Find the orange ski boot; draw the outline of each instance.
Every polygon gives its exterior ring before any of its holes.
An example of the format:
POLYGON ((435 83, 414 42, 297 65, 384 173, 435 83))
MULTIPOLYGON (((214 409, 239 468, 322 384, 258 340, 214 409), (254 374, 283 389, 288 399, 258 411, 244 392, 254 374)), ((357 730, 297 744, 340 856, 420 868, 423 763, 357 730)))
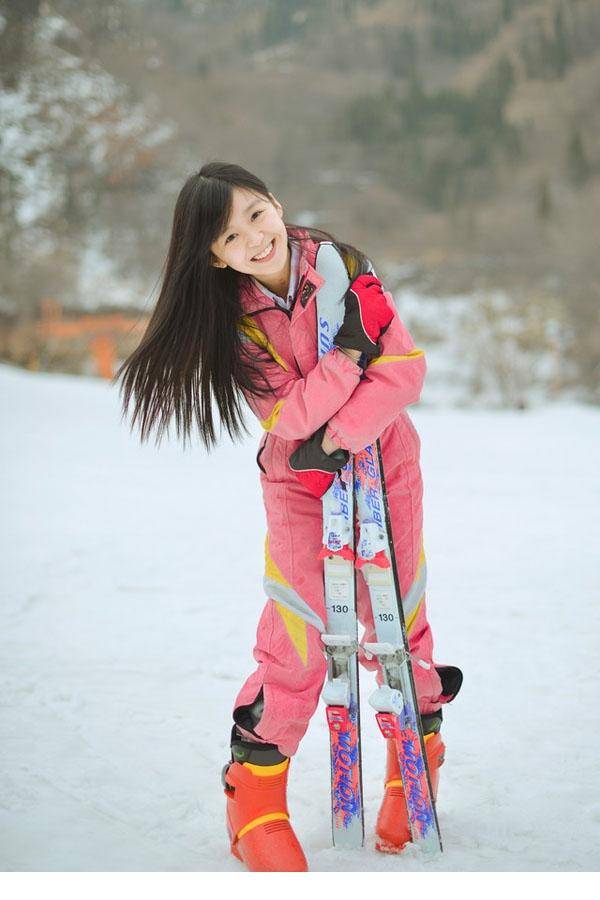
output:
POLYGON ((255 743, 236 737, 232 740, 232 761, 223 770, 223 782, 227 799, 226 822, 233 855, 245 864, 248 870, 256 872, 293 872, 308 871, 307 861, 289 820, 286 791, 290 759, 279 752, 275 745, 255 743))
MULTIPOLYGON (((387 739, 387 758, 384 796, 378 815, 376 825, 376 849, 385 853, 399 853, 411 839, 411 834, 395 739, 387 739)), ((425 749, 430 780, 434 802, 437 798, 439 779, 439 768, 443 764, 445 747, 440 734, 441 717, 439 713, 422 717, 424 728, 425 749)))

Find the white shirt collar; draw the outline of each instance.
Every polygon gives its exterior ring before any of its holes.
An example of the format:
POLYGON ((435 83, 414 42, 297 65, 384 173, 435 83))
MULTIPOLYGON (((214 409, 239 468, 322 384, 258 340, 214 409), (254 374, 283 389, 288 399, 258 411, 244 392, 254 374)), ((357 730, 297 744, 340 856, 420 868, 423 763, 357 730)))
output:
POLYGON ((290 310, 297 289, 300 252, 298 241, 288 240, 291 250, 290 279, 286 297, 282 297, 272 292, 254 278, 252 279, 261 291, 281 307, 290 310))

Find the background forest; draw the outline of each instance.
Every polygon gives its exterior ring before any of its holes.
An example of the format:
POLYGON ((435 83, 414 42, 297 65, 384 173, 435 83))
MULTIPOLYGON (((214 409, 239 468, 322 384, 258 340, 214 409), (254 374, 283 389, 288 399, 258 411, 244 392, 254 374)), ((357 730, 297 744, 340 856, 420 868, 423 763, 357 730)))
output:
POLYGON ((191 0, 118 0, 114 2, 21 0, 0 3, 0 96, 1 326, 0 352, 5 359, 34 368, 86 371, 72 355, 45 350, 32 356, 28 343, 45 301, 53 300, 69 311, 147 313, 166 250, 175 196, 188 174, 209 159, 233 160, 257 172, 283 202, 288 222, 317 225, 366 249, 430 360, 431 400, 523 406, 542 399, 565 396, 594 403, 600 402, 600 262, 597 221, 600 210, 600 6, 593 0, 191 0))

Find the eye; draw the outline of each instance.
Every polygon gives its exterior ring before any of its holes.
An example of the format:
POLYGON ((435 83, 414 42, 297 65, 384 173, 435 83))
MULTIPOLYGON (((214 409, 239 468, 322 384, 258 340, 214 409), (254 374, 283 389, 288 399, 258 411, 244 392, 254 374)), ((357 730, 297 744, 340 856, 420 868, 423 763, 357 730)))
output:
MULTIPOLYGON (((263 209, 255 211, 252 215, 251 218, 253 220, 255 216, 259 216, 265 210, 263 209)), ((235 234, 230 234, 225 240, 225 244, 229 243, 230 239, 233 239, 235 236, 235 234)))

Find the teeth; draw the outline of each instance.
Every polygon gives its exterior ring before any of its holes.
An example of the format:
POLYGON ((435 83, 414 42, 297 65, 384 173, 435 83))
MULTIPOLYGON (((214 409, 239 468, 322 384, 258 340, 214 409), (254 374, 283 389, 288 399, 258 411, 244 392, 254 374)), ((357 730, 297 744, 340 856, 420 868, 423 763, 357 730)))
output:
POLYGON ((273 241, 271 241, 271 242, 265 251, 264 251, 260 254, 257 255, 252 258, 254 260, 259 260, 267 256, 271 251, 273 243, 273 241))

